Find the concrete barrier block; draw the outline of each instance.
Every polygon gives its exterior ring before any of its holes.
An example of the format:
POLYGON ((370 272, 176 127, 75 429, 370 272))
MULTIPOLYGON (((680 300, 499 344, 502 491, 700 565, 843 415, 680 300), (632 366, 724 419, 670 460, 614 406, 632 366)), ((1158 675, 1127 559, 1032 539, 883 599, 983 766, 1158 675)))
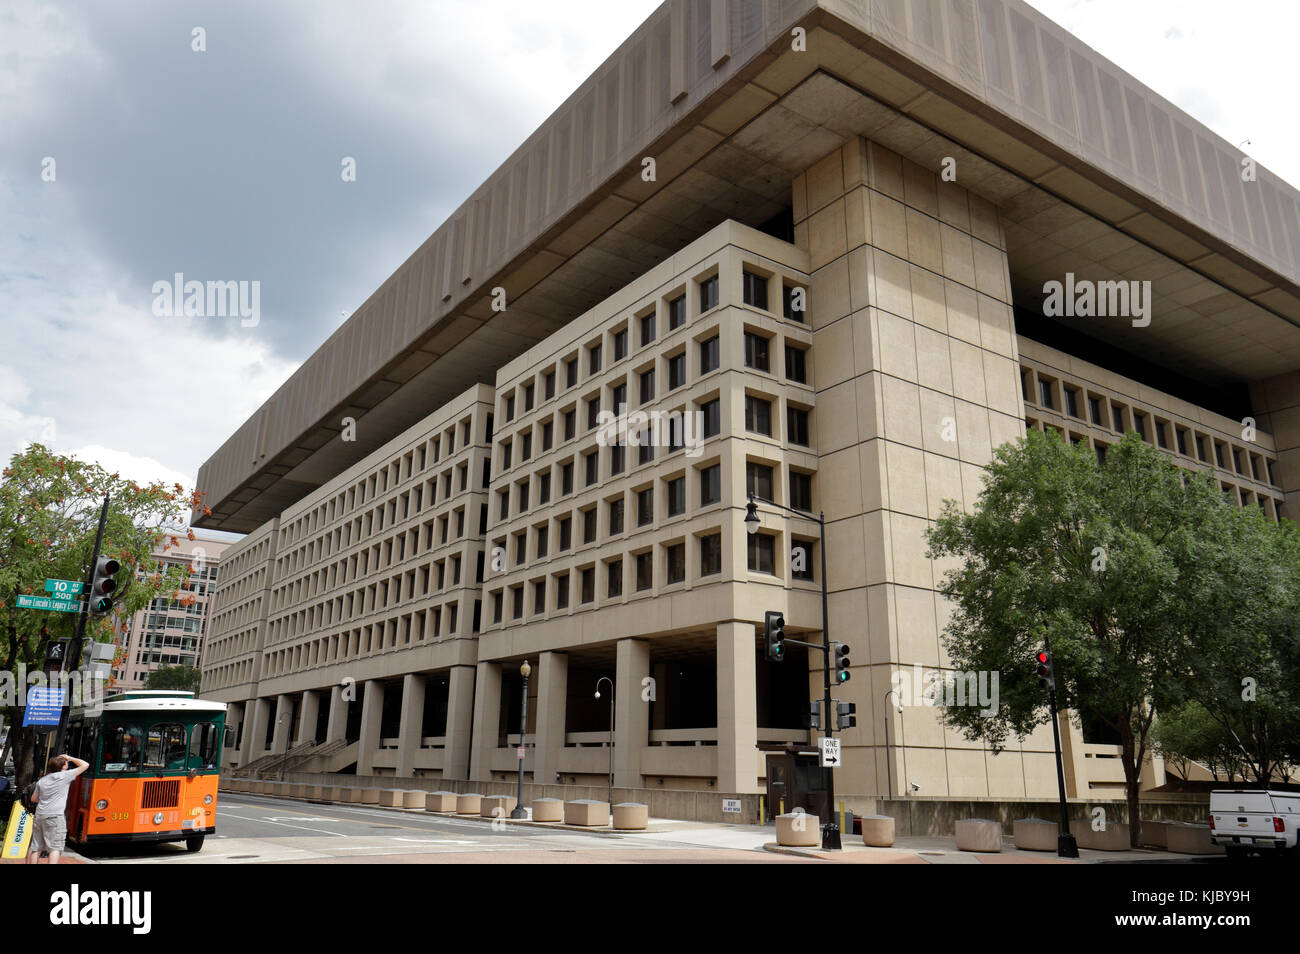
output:
POLYGON ((1171 852, 1189 854, 1224 854, 1224 847, 1211 844, 1210 829, 1208 825, 1184 823, 1167 823, 1166 828, 1167 849, 1171 852))
POLYGON ((796 811, 776 816, 774 820, 778 844, 782 846, 795 847, 820 847, 821 841, 820 818, 801 811, 796 811))
POLYGON ((874 847, 889 847, 894 844, 895 834, 895 821, 892 816, 875 814, 861 817, 861 832, 864 845, 874 847))
POLYGON ((405 789, 395 788, 378 790, 379 798, 378 804, 383 807, 402 807, 404 803, 405 789))
POLYGON ((564 802, 564 820, 566 824, 590 827, 597 826, 604 826, 610 824, 610 804, 606 802, 589 799, 578 799, 564 802))
POLYGON ((358 789, 360 793, 360 797, 359 801, 364 804, 378 805, 381 790, 376 788, 363 787, 358 789))
POLYGON ((353 786, 344 786, 339 789, 341 796, 341 801, 345 803, 361 803, 363 789, 353 786))
POLYGON ((434 791, 426 796, 426 811, 437 813, 456 813, 457 807, 458 793, 447 791, 434 791))
POLYGON ((1040 851, 1056 851, 1058 847, 1059 831, 1059 823, 1037 818, 1022 818, 1013 821, 1013 841, 1017 849, 1040 851))
POLYGON ((1002 845, 1002 827, 999 822, 985 819, 964 819, 955 822, 956 846, 959 850, 978 852, 1000 852, 1002 845))
POLYGON ((1167 849, 1167 835, 1168 823, 1163 821, 1143 820, 1141 826, 1140 839, 1143 845, 1154 848, 1167 849))
POLYGON ((641 803, 626 802, 614 805, 612 815, 612 827, 618 830, 645 830, 648 826, 648 805, 641 803))
POLYGON ((479 816, 486 818, 507 818, 517 805, 517 801, 514 796, 493 795, 481 797, 479 816))
POLYGON ((401 806, 406 809, 413 809, 422 811, 426 809, 428 793, 426 791, 417 789, 409 789, 404 791, 401 806))
POLYGON ((1110 823, 1101 831, 1094 830, 1091 825, 1087 823, 1072 827, 1072 831, 1075 835, 1079 847, 1093 850, 1112 851, 1124 851, 1130 849, 1130 829, 1126 823, 1110 823))
POLYGON ((481 803, 483 796, 479 793, 469 793, 465 794, 460 794, 457 799, 456 813, 460 815, 477 815, 480 813, 481 803))
POLYGON ((564 815, 564 803, 561 799, 553 798, 539 798, 532 801, 532 820, 536 822, 562 822, 564 815))

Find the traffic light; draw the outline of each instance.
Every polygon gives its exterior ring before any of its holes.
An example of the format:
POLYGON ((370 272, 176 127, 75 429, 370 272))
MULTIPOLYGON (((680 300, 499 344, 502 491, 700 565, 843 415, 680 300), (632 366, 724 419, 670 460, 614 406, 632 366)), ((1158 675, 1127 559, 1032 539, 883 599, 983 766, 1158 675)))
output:
POLYGON ((1039 650, 1036 656, 1036 671, 1040 688, 1050 690, 1055 690, 1054 668, 1050 652, 1046 650, 1039 650))
POLYGON ((62 670, 66 652, 66 642, 62 640, 52 640, 47 647, 43 669, 47 671, 54 670, 62 670))
POLYGON ((113 594, 116 587, 116 575, 120 569, 119 561, 101 555, 96 563, 89 595, 89 612, 97 616, 110 612, 113 607, 113 594))
POLYGON ((836 701, 837 715, 837 729, 841 730, 856 727, 856 704, 852 702, 836 701))
POLYGON ((821 700, 816 700, 809 703, 809 728, 816 729, 821 728, 821 700))
POLYGON ((784 629, 785 621, 782 613, 775 611, 767 611, 765 615, 764 628, 766 652, 766 658, 770 661, 782 661, 784 657, 784 629))
POLYGON ((837 682, 842 683, 848 682, 851 677, 849 670, 851 663, 849 658, 850 648, 846 643, 833 643, 834 660, 837 673, 837 682))

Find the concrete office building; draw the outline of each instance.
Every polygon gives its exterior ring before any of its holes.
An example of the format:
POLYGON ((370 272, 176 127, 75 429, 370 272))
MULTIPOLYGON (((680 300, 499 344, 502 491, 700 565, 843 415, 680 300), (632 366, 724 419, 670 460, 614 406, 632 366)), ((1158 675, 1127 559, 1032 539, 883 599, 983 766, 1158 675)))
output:
POLYGON ((112 672, 112 688, 126 690, 143 688, 150 673, 163 666, 201 666, 213 599, 218 582, 222 555, 230 541, 196 534, 194 540, 154 552, 153 557, 161 566, 190 566, 189 584, 177 600, 168 594, 155 599, 129 619, 116 621, 124 660, 112 672))
MULTIPOLYGON (((744 529, 746 493, 825 515, 831 637, 852 645, 853 679, 835 694, 858 705, 836 786, 839 793, 1038 799, 1056 792, 1048 728, 996 755, 942 727, 933 707, 891 704, 899 677, 946 664, 939 636, 951 611, 935 590, 947 566, 926 559, 923 533, 947 499, 973 506, 994 447, 1044 426, 1104 450, 1130 428, 1189 467, 1212 468, 1227 491, 1277 517, 1294 513, 1300 488, 1300 194, 1019 1, 941 0, 931 3, 669 0, 491 176, 200 470, 212 527, 249 533, 225 554, 203 691, 232 705, 242 766, 297 746, 306 769, 491 781, 515 772, 522 661, 529 661, 526 775, 540 782, 602 782, 611 754, 619 787, 756 793, 766 772, 759 745, 808 741, 807 702, 820 691, 820 656, 766 663, 756 638, 765 610, 782 610, 790 632, 821 640, 818 524, 761 504, 759 534, 744 529), (1121 316, 1060 318, 1044 313, 1050 282, 1151 282, 1149 299, 1121 316), (600 413, 667 412, 650 447, 609 444, 600 413)), ((1068 788, 1078 796, 1119 794, 1118 748, 1083 712, 1077 727, 1064 719, 1068 788)), ((1163 765, 1152 760, 1143 784, 1163 782, 1163 765)))

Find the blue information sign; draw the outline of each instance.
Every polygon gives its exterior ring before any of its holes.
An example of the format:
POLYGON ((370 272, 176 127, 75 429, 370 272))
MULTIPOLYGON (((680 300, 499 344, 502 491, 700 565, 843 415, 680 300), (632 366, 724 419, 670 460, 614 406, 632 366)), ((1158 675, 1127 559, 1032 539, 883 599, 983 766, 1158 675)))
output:
POLYGON ((61 712, 66 700, 66 689, 62 687, 31 687, 28 691, 26 707, 24 713, 23 726, 55 726, 59 723, 61 712))

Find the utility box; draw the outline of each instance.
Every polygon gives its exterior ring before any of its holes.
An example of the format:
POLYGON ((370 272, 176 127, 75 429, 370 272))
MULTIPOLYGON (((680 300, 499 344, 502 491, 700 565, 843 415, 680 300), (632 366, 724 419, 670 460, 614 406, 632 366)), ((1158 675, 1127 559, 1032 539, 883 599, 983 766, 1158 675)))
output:
POLYGON ((788 813, 798 807, 811 816, 826 817, 827 797, 826 772, 831 770, 821 768, 819 752, 816 748, 788 744, 784 745, 762 745, 758 748, 765 753, 766 767, 768 817, 772 818, 783 812, 788 813))

